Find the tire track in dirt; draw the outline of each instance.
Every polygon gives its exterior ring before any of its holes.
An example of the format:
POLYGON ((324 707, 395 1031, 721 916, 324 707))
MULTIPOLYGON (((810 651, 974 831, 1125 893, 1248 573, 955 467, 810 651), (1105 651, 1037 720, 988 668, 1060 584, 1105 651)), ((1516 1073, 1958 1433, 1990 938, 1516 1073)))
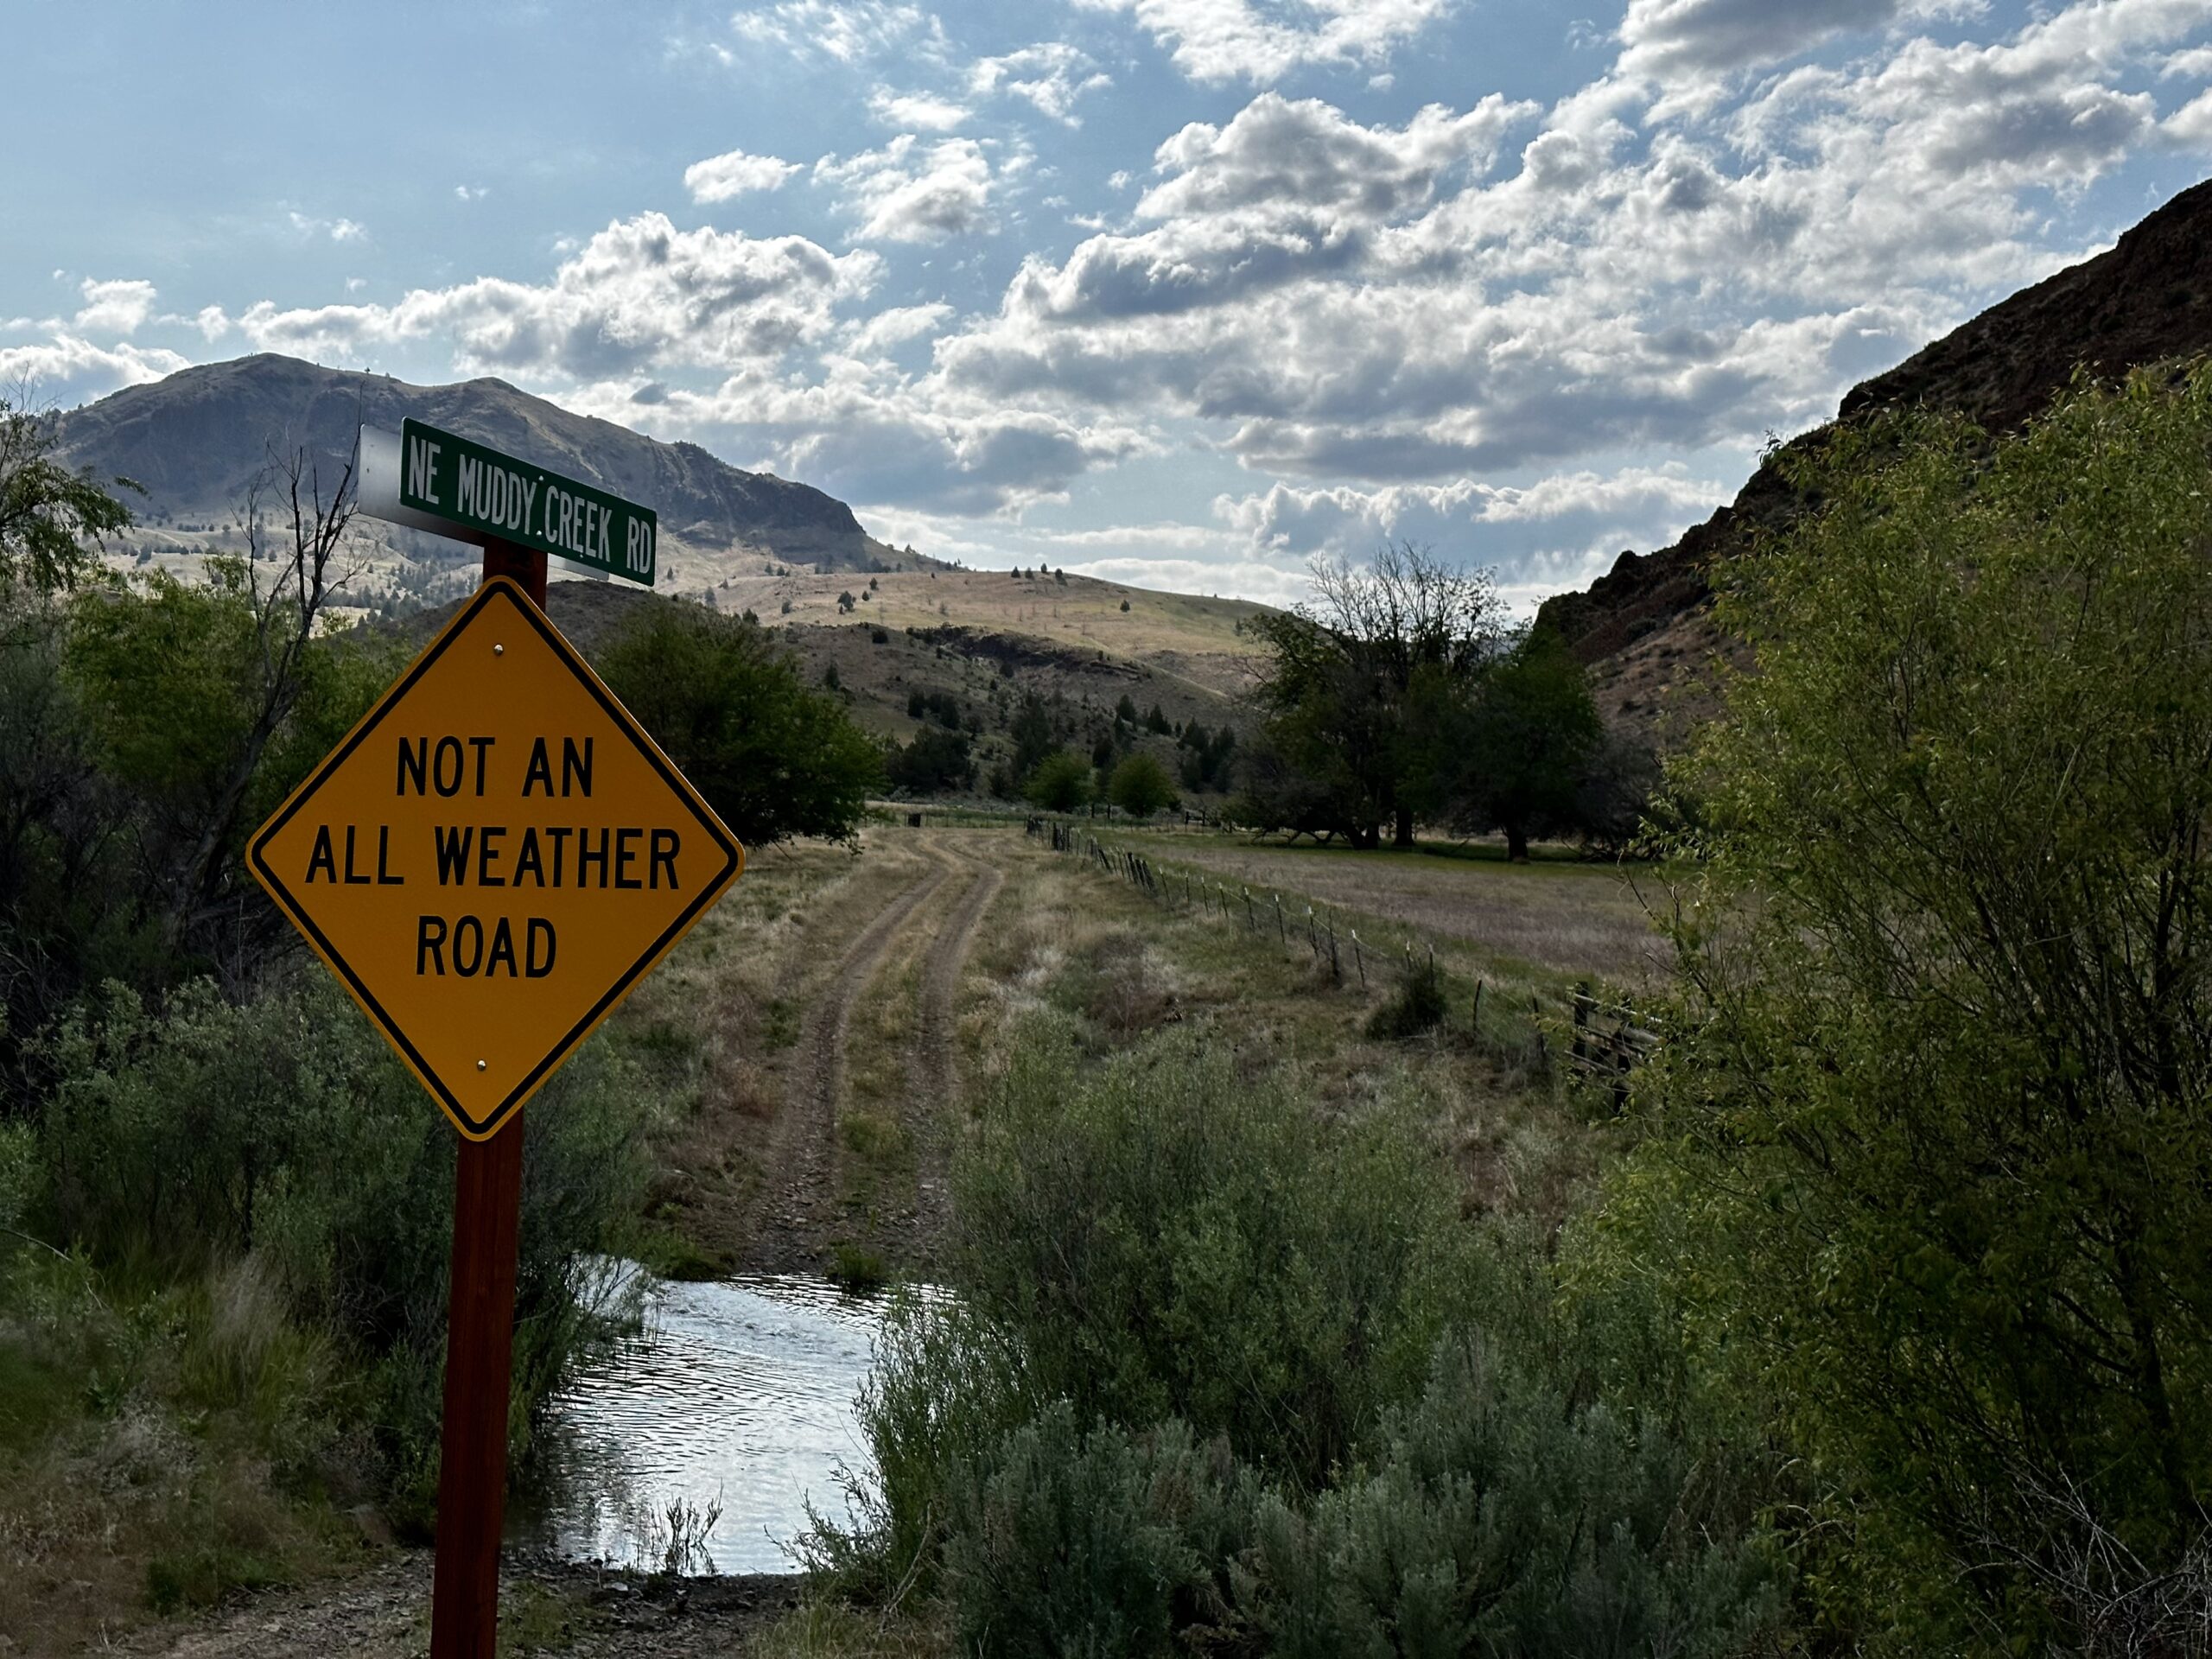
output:
POLYGON ((844 1050, 852 1008, 906 921, 952 874, 952 868, 932 842, 923 849, 938 866, 898 894, 855 938, 804 1022, 777 1152, 772 1192, 758 1215, 746 1265, 758 1271, 819 1271, 831 1236, 841 1230, 836 1185, 836 1120, 844 1087, 844 1050))
POLYGON ((957 1046, 957 998, 962 974, 976 934, 1004 883, 1004 873, 995 866, 976 864, 962 853, 956 855, 976 874, 957 910, 933 942, 924 966, 920 991, 920 1027, 914 1066, 910 1072, 908 1113, 922 1155, 918 1178, 918 1202, 924 1240, 932 1243, 943 1238, 950 1205, 947 1176, 952 1145, 960 1126, 957 1046))

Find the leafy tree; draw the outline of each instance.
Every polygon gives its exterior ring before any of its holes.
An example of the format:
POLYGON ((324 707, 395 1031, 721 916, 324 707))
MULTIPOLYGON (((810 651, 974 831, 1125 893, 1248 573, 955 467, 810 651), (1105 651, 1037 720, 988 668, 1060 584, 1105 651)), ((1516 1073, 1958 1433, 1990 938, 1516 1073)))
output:
MULTIPOLYGON (((854 835, 868 794, 881 777, 881 753, 835 700, 807 690, 796 661, 758 629, 742 628, 695 607, 656 604, 625 629, 603 653, 598 668, 613 690, 743 842, 758 846, 802 835, 843 841, 854 835)), ((834 664, 823 677, 834 690, 834 664)))
POLYGON ((1628 855, 1640 846, 1647 815, 1662 779, 1658 759, 1650 746, 1628 731, 1609 727, 1586 761, 1573 809, 1573 825, 1584 836, 1586 848, 1616 856, 1628 855))
POLYGON ((1059 749, 1048 755, 1033 772, 1025 791, 1030 802, 1049 811, 1069 812, 1077 810, 1090 798, 1092 770, 1081 756, 1068 749, 1059 749))
POLYGON ((976 769, 969 738, 962 733, 926 726, 905 746, 891 746, 884 765, 889 783, 913 793, 931 793, 973 786, 976 769))
POLYGON ((1013 767, 1016 779, 1026 779, 1058 745, 1044 700, 1033 694, 1025 696, 1021 708, 1010 724, 1009 734, 1014 742, 1013 767))
POLYGON ((1317 803, 1328 827, 1364 847, 1379 846, 1384 823, 1399 846, 1411 846, 1415 812, 1439 804, 1427 791, 1437 722, 1467 697, 1498 644, 1500 605, 1488 574, 1459 571, 1409 543, 1383 546, 1366 568, 1316 563, 1314 602, 1255 620, 1272 658, 1258 691, 1278 767, 1267 769, 1254 799, 1264 816, 1283 817, 1287 801, 1267 794, 1271 783, 1294 784, 1303 816, 1317 803))
POLYGON ((2195 1640, 2154 1626, 2164 1598, 2202 1597, 2212 1467, 2212 581, 2203 505, 2212 499, 2212 368, 2170 387, 2143 377, 2114 393, 2078 386, 2023 435, 1994 447, 1963 422, 1895 416, 1780 459, 1818 513, 1723 574, 1719 617, 1757 653, 1678 777, 1700 799, 1703 823, 1670 842, 1701 872, 1671 912, 1689 1004, 1654 1084, 1652 1136, 1611 1208, 1639 1274, 1662 1263, 1712 1353, 1762 1395, 1827 1489, 1821 1544, 1830 1597, 1873 1630, 1913 1629, 1913 1650, 2183 1652, 2195 1640))
MULTIPOLYGON (((350 463, 329 483, 304 451, 277 456, 250 483, 242 516, 248 555, 207 560, 207 584, 194 589, 160 575, 125 595, 81 594, 72 610, 70 663, 105 740, 107 758, 135 787, 149 812, 141 855, 166 895, 161 937, 168 955, 201 955, 233 988, 272 940, 288 937, 257 889, 245 879, 238 855, 251 821, 274 804, 268 763, 302 727, 314 733, 334 656, 321 637, 327 607, 351 575, 346 553, 353 507, 350 463)), ((393 653, 369 650, 378 667, 344 682, 353 700, 334 728, 327 724, 283 785, 287 790, 367 705, 393 653)))
POLYGON ((1141 750, 1126 756, 1116 767, 1107 789, 1112 804, 1141 819, 1173 803, 1176 798, 1173 782, 1159 759, 1141 750))
MULTIPOLYGON (((1536 629, 1524 635, 1509 655, 1487 671, 1471 709, 1461 717, 1445 716, 1436 727, 1452 744, 1460 768, 1459 820, 1470 827, 1496 826, 1506 832, 1510 859, 1526 859, 1529 836, 1572 823, 1590 759, 1599 747, 1604 732, 1581 666, 1551 629, 1536 629)), ((1439 756, 1436 769, 1440 775, 1450 760, 1439 756)))
MULTIPOLYGON (((38 593, 72 588, 95 568, 97 556, 92 544, 130 526, 132 512, 86 468, 73 472, 54 459, 54 426, 0 397, 0 584, 23 583, 38 593)), ((109 480, 115 488, 139 492, 140 486, 125 478, 109 480)))

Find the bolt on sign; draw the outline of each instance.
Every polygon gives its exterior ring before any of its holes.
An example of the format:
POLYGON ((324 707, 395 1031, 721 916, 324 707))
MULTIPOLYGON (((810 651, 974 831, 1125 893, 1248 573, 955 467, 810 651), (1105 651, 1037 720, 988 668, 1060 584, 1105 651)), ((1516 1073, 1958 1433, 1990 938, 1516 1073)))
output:
POLYGON ((249 866, 461 1131, 470 1140, 488 1140, 741 874, 744 850, 717 817, 514 581, 490 579, 250 842, 249 866))
POLYGON ((652 586, 657 570, 657 516, 652 510, 409 417, 398 434, 367 426, 361 428, 358 499, 363 512, 467 543, 501 542, 546 553, 607 574, 652 586))

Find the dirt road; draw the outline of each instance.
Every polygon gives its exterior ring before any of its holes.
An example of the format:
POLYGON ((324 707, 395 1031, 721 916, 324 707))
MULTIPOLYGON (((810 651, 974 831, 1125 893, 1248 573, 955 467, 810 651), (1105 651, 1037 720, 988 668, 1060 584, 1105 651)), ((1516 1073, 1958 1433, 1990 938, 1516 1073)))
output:
POLYGON ((978 929, 1006 880, 1002 871, 992 865, 973 865, 966 890, 948 923, 940 929, 926 958, 920 988, 920 1027, 908 1095, 919 1119, 913 1129, 923 1152, 918 1185, 920 1219, 925 1239, 941 1238, 949 1215, 950 1194, 946 1176, 960 1099, 957 1063, 957 1020, 961 976, 978 929))
POLYGON ((763 1152, 760 1198, 740 1229, 734 1256, 741 1271, 821 1272, 840 1243, 864 1248, 891 1268, 918 1272, 930 1262, 944 1220, 944 1180, 957 1094, 955 1020, 961 976, 976 930, 1004 880, 974 838, 954 831, 893 831, 870 852, 911 861, 914 868, 842 945, 812 936, 791 969, 797 978, 832 950, 838 950, 828 979, 809 995, 800 1033, 783 1076, 783 1099, 763 1152), (894 1114, 913 1156, 912 1187, 894 1202, 859 1205, 842 1166, 852 1156, 839 1129, 849 1103, 855 1009, 864 1001, 902 996, 896 970, 927 942, 912 1002, 896 1002, 890 1020, 904 1081, 894 1114))

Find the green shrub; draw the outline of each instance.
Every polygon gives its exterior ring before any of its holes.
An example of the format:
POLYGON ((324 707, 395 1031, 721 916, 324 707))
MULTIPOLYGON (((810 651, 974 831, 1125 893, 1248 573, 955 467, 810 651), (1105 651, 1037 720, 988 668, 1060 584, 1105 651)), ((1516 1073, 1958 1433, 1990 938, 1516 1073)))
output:
POLYGON ((1219 1626, 1230 1612, 1227 1564, 1246 1544, 1255 1489, 1220 1446, 1199 1448, 1185 1426, 1172 1421, 1141 1436, 1104 1425, 1082 1434, 1069 1402, 1058 1400, 999 1441, 987 1462, 969 1466, 957 1488, 945 1580, 956 1603, 963 1650, 995 1659, 1058 1659, 1061 1656, 1142 1656, 1173 1652, 1175 1635, 1195 1625, 1219 1626))
POLYGON ((878 1336, 874 1363, 861 1389, 857 1410, 875 1465, 870 1479, 847 1478, 844 1493, 850 1523, 838 1526, 813 1511, 798 1546, 803 1563, 858 1597, 878 1600, 933 1584, 957 1485, 1030 1410, 1017 1355, 1007 1335, 957 1301, 928 1299, 910 1287, 896 1291, 878 1336))
POLYGON ((1390 998, 1375 1010, 1367 1022, 1366 1032, 1369 1038, 1385 1040, 1408 1039, 1432 1029, 1440 1023, 1447 1012, 1446 992, 1443 975, 1432 958, 1418 962, 1409 957, 1400 976, 1399 984, 1390 998))
POLYGON ((1736 1653, 1780 1611, 1784 1578, 1777 1555, 1752 1529, 1743 1489, 1704 1459, 1711 1454, 1665 1419, 1566 1388, 1500 1345, 1465 1333, 1440 1346, 1427 1389, 1416 1405, 1391 1413, 1371 1471, 1322 1495, 1307 1509, 1274 1497, 1262 1507, 1243 1610, 1282 1659, 1328 1659, 1351 1653, 1444 1659, 1470 1652, 1510 1654, 1522 1659, 1604 1659, 1662 1653, 1688 1656, 1736 1653))
POLYGON ((955 1173, 957 1281, 976 1313, 1004 1327, 1024 1356, 1035 1395, 1074 1402, 1079 1418, 1141 1427, 1178 1417, 1202 1435, 1226 1434, 1239 1456, 1301 1488, 1319 1487, 1376 1421, 1382 1402, 1416 1392, 1431 1349, 1466 1287, 1471 1249, 1450 1172, 1387 1113, 1355 1123, 1325 1123, 1283 1076, 1239 1078, 1231 1055, 1192 1032, 1090 1065, 1081 1059, 1065 1021, 1040 1016, 1017 1033, 1007 1071, 955 1173))
POLYGON ((1048 753, 1031 775, 1023 792, 1032 803, 1049 811, 1071 812, 1081 807, 1090 798, 1091 770, 1082 756, 1064 747, 1048 753))
MULTIPOLYGON (((1141 751, 1126 755, 1115 768, 1106 791, 1113 804, 1136 818, 1143 818, 1173 804, 1176 798, 1173 779, 1161 762, 1152 754, 1141 751)), ((1156 707, 1153 715, 1160 715, 1156 707)))
POLYGON ((880 1288, 891 1280, 890 1269, 880 1255, 866 1247, 842 1240, 835 1244, 827 1276, 842 1289, 857 1292, 880 1288))
MULTIPOLYGON (((47 1047, 56 1083, 38 1133, 46 1179, 41 1220, 52 1236, 99 1262, 160 1282, 190 1282, 214 1271, 207 1351, 194 1358, 202 1389, 283 1391, 291 1382, 257 1380, 270 1365, 292 1367, 292 1383, 307 1376, 284 1320, 328 1330, 364 1362, 346 1368, 373 1374, 365 1395, 400 1479, 427 1487, 435 1442, 451 1223, 454 1138, 443 1118, 343 994, 320 975, 243 1007, 226 1002, 204 982, 182 986, 160 1015, 120 986, 64 1022, 47 1047)), ((571 1363, 604 1334, 604 1319, 582 1300, 575 1259, 620 1248, 641 1205, 644 1170, 640 1139, 653 1104, 632 1069, 595 1041, 551 1083, 526 1113, 514 1371, 518 1433, 571 1363)))

